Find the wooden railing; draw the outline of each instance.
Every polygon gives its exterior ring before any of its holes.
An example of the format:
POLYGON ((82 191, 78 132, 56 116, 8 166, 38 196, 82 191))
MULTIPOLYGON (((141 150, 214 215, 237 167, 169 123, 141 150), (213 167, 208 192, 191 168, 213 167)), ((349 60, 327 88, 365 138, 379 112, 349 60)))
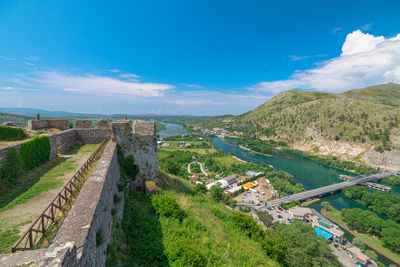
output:
POLYGON ((105 139, 96 149, 90 156, 86 161, 67 183, 57 195, 51 203, 33 223, 32 223, 28 229, 22 236, 14 245, 12 248, 12 252, 27 250, 33 249, 33 248, 39 241, 44 235, 47 229, 55 223, 57 211, 62 211, 64 204, 70 199, 74 192, 77 192, 79 189, 77 185, 81 178, 86 174, 90 167, 93 162, 105 145, 107 140, 105 139))

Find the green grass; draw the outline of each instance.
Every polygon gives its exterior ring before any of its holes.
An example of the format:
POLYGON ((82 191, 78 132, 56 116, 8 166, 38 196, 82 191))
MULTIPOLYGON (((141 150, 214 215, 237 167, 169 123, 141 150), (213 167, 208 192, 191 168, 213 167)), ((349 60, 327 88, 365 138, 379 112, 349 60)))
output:
POLYGON ((0 212, 11 209, 16 206, 26 203, 29 200, 43 192, 58 188, 64 184, 64 180, 61 178, 67 173, 74 172, 77 167, 76 161, 80 158, 91 153, 99 144, 88 144, 90 145, 74 146, 65 154, 73 157, 68 158, 58 157, 26 173, 17 185, 11 190, 3 190, 0 195, 0 212))
POLYGON ((221 165, 227 168, 231 167, 233 164, 237 164, 240 163, 239 161, 234 158, 230 155, 224 155, 226 156, 218 157, 217 157, 213 159, 221 165))
POLYGON ((6 217, 2 217, 4 218, 0 218, 0 254, 10 253, 11 251, 11 246, 19 239, 20 235, 19 227, 20 227, 27 224, 31 222, 31 220, 15 225, 9 226, 10 223, 8 218, 6 217))
POLYGON ((360 233, 356 231, 350 229, 345 221, 344 221, 340 211, 332 207, 328 210, 323 209, 321 213, 325 216, 330 220, 337 224, 344 229, 349 232, 356 237, 360 238, 367 246, 394 262, 400 265, 400 255, 393 252, 384 246, 382 241, 375 236, 371 236, 367 234, 360 233))
POLYGON ((123 231, 117 234, 123 242, 115 242, 110 254, 114 256, 109 258, 108 266, 113 266, 118 260, 130 266, 238 266, 279 266, 279 264, 267 257, 260 244, 252 240, 241 231, 228 219, 233 211, 221 204, 214 202, 209 196, 194 193, 190 184, 186 181, 177 177, 164 175, 160 178, 164 181, 161 190, 168 191, 176 198, 179 205, 186 215, 182 222, 175 218, 156 215, 149 197, 133 193, 129 194, 126 202, 122 227, 123 231))

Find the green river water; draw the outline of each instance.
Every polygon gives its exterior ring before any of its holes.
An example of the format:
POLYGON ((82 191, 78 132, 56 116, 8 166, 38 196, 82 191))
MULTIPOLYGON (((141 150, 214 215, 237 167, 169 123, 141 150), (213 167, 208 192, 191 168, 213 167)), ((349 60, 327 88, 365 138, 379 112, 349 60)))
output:
MULTIPOLYGON (((276 150, 272 156, 267 156, 256 154, 252 154, 245 150, 238 147, 234 138, 211 137, 211 141, 214 147, 218 149, 222 149, 225 153, 231 153, 241 159, 258 164, 267 164, 272 166, 276 169, 285 171, 293 175, 296 181, 300 183, 308 190, 336 183, 343 181, 338 178, 340 174, 350 175, 354 176, 353 174, 331 167, 319 163, 311 160, 305 159, 293 154, 276 150)), ((320 212, 322 202, 327 201, 334 207, 339 210, 344 209, 356 208, 367 209, 366 207, 353 200, 348 198, 341 193, 325 196, 319 201, 309 206, 320 212)), ((166 130, 160 132, 164 137, 172 135, 184 134, 183 129, 169 123, 166 130), (172 125, 173 127, 169 131, 168 128, 172 125)), ((392 262, 380 255, 378 260, 387 266, 392 262)), ((395 194, 400 195, 400 189, 395 187, 390 194, 395 194)), ((352 242, 353 238, 350 233, 345 231, 345 237, 352 242)))

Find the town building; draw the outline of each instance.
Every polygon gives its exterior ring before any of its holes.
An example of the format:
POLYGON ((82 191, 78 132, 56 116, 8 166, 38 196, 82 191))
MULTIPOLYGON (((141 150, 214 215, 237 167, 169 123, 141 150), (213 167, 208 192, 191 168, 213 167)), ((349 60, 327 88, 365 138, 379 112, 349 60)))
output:
POLYGON ((370 258, 366 255, 357 247, 353 246, 354 247, 348 248, 348 251, 350 255, 351 255, 358 265, 364 266, 370 263, 370 258))

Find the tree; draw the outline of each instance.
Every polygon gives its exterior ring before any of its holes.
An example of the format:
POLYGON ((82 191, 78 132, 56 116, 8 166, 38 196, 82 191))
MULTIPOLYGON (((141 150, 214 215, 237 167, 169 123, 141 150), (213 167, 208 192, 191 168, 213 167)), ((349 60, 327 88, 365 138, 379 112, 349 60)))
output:
POLYGON ((274 225, 278 234, 284 241, 287 245, 287 250, 285 260, 288 266, 328 266, 340 266, 340 264, 325 240, 317 236, 313 227, 309 224, 304 224, 299 220, 294 220, 291 225, 279 224, 274 225))
POLYGON ((269 227, 272 226, 273 222, 273 216, 269 214, 265 211, 259 211, 261 212, 257 212, 257 215, 261 221, 262 222, 263 222, 265 226, 269 227))
POLYGON ((211 197, 216 201, 219 202, 222 200, 223 194, 223 189, 217 185, 215 185, 211 187, 210 190, 211 197))
POLYGON ((372 250, 369 250, 369 249, 365 251, 365 254, 369 257, 375 261, 378 259, 378 256, 376 252, 372 250))
POLYGON ((194 186, 195 191, 201 193, 205 193, 207 192, 207 188, 206 188, 205 184, 199 184, 201 183, 197 184, 194 186))
POLYGON ((321 204, 323 208, 323 209, 327 210, 331 210, 332 207, 330 203, 326 201, 323 201, 321 204))
POLYGON ((356 237, 356 238, 353 239, 352 244, 357 247, 361 249, 361 250, 365 250, 366 246, 364 242, 360 239, 356 237))

